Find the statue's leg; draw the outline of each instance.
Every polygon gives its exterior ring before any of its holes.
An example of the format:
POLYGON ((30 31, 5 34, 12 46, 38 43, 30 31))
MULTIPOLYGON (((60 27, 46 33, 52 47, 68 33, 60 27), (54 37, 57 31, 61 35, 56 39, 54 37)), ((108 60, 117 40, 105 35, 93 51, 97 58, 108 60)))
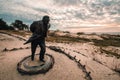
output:
POLYGON ((41 49, 40 52, 40 56, 39 57, 40 61, 43 61, 44 60, 44 56, 46 51, 45 40, 46 39, 44 39, 40 41, 39 45, 41 49))
POLYGON ((31 42, 31 54, 32 52, 31 59, 33 62, 34 58, 34 57, 37 46, 37 42, 31 42))

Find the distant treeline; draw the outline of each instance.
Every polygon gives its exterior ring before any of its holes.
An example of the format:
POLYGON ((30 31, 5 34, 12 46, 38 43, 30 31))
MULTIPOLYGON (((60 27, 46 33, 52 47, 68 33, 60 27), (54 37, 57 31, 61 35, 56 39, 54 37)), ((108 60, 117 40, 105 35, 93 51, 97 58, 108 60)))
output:
POLYGON ((0 30, 29 30, 29 29, 28 25, 24 24, 23 21, 19 20, 15 20, 14 22, 9 25, 1 18, 0 19, 0 30))

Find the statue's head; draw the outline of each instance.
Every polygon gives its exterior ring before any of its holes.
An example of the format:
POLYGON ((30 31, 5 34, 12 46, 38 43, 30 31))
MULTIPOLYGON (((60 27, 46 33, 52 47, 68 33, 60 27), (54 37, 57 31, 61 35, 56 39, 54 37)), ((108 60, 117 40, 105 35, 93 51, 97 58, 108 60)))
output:
POLYGON ((42 20, 44 24, 48 24, 50 20, 49 16, 45 15, 47 16, 43 16, 42 20))

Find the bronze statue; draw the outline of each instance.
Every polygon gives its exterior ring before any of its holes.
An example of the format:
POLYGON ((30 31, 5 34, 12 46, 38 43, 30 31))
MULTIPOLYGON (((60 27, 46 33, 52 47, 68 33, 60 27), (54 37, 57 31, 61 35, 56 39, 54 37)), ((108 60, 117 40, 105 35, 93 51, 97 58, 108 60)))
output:
POLYGON ((41 49, 40 52, 39 60, 43 62, 44 62, 44 55, 46 51, 45 41, 45 37, 47 37, 47 33, 49 28, 50 28, 50 24, 49 23, 50 19, 49 16, 43 16, 42 20, 38 21, 34 21, 30 26, 30 31, 32 32, 32 36, 28 39, 29 40, 24 43, 25 44, 32 42, 31 43, 31 53, 32 51, 31 59, 33 62, 35 53, 37 46, 38 45, 39 45, 41 49))

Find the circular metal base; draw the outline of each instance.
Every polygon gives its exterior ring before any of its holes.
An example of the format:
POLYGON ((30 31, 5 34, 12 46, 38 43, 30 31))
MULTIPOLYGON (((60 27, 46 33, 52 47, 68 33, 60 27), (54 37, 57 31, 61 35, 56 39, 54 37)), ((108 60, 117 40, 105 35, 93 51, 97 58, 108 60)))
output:
POLYGON ((22 74, 29 74, 29 75, 41 73, 45 73, 50 69, 51 69, 54 63, 54 59, 51 55, 47 54, 46 53, 44 57, 46 58, 44 58, 45 62, 39 61, 39 56, 40 55, 36 54, 34 60, 35 61, 31 61, 31 56, 28 56, 26 57, 17 64, 17 68, 18 72, 20 72, 22 74))

